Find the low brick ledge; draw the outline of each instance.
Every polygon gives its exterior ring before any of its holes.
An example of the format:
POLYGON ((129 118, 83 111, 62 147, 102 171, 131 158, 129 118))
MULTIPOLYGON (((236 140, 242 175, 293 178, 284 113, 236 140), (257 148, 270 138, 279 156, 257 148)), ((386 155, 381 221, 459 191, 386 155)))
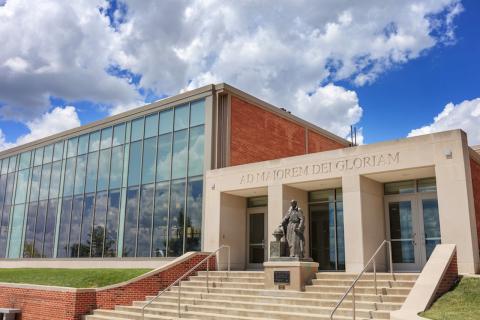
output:
MULTIPOLYGON (((79 320, 81 316, 89 313, 98 308, 112 309, 117 305, 130 305, 133 301, 145 299, 146 296, 155 294, 168 286, 210 254, 206 252, 189 252, 158 268, 124 282, 98 288, 77 288, 43 285, 16 283, 0 283, 0 307, 14 307, 22 310, 21 320, 49 320, 54 319, 79 320)), ((210 262, 210 270, 216 270, 216 257, 212 255, 210 262)), ((197 271, 206 269, 206 263, 198 267, 197 271)))

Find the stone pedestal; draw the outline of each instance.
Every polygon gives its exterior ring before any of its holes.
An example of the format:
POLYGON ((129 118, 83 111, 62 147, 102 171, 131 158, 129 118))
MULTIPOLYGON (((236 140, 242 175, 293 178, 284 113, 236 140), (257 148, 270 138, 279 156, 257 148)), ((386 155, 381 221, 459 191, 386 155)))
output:
POLYGON ((315 262, 302 260, 293 261, 287 257, 276 261, 269 261, 264 263, 265 283, 265 289, 271 290, 272 289, 296 291, 304 291, 306 285, 311 284, 311 281, 314 277, 318 269, 319 264, 315 262))

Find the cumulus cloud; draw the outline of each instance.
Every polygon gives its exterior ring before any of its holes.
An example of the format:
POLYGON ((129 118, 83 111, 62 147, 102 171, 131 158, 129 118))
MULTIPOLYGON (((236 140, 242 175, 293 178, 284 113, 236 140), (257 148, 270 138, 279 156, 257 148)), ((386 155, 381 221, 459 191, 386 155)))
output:
POLYGON ((118 37, 107 18, 98 10, 108 4, 101 0, 60 1, 48 0, 40 2, 34 2, 26 0, 9 0, 0 9, 0 37, 2 41, 2 50, 0 50, 0 95, 0 114, 3 118, 24 121, 28 121, 40 116, 50 108, 50 96, 59 97, 67 101, 86 100, 109 104, 127 103, 139 98, 135 88, 125 80, 110 74, 105 70, 113 63, 112 52, 118 49, 118 37))
POLYGON ((7 142, 4 134, 0 129, 0 150, 6 149, 40 139, 54 134, 60 132, 80 126, 80 120, 74 106, 67 106, 65 107, 57 107, 39 117, 25 123, 30 133, 18 137, 15 142, 7 142))
POLYGON ((142 101, 141 89, 160 95, 167 95, 214 82, 226 82, 302 116, 310 108, 310 120, 344 136, 347 128, 360 120, 362 111, 355 93, 332 83, 345 79, 359 86, 371 83, 392 66, 403 64, 418 57, 434 46, 455 41, 454 18, 463 10, 459 0, 386 0, 346 1, 326 0, 321 2, 313 0, 268 2, 248 1, 193 0, 189 1, 124 0, 110 18, 104 14, 109 5, 106 0, 46 1, 10 0, 0 7, 0 36, 2 43, 0 60, 0 117, 30 121, 48 110, 50 96, 58 97, 68 101, 87 100, 112 106, 111 114, 128 109, 142 101), (112 66, 139 76, 138 81, 133 82, 110 71, 112 66), (324 103, 319 97, 331 99, 324 103))
POLYGON ((443 110, 434 118, 432 123, 413 130, 408 135, 409 137, 441 131, 456 129, 462 129, 468 134, 469 144, 480 144, 480 97, 472 100, 466 100, 458 104, 455 104, 451 102, 446 105, 443 110))

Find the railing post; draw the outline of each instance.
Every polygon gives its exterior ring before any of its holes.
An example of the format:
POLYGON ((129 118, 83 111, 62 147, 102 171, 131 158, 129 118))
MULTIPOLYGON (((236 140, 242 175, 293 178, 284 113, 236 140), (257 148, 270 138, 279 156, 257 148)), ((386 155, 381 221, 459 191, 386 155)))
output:
POLYGON ((228 278, 230 274, 231 262, 231 257, 230 246, 227 247, 228 251, 228 263, 227 267, 228 269, 227 278, 228 278))
POLYGON ((392 251, 392 246, 391 241, 388 241, 389 252, 390 272, 393 277, 393 268, 392 251))
POLYGON ((375 258, 373 262, 374 276, 374 282, 375 292, 376 296, 378 294, 377 289, 377 281, 376 266, 376 261, 375 258))
POLYGON ((208 257, 207 262, 207 274, 206 279, 207 293, 209 293, 209 260, 210 260, 208 257))
POLYGON ((356 318, 356 308, 355 303, 356 305, 355 300, 355 286, 353 286, 352 291, 352 298, 353 302, 352 300, 353 306, 352 305, 353 309, 353 320, 357 319, 356 318))
POLYGON ((178 318, 181 318, 180 302, 181 296, 181 281, 179 281, 178 299, 178 307, 177 305, 178 311, 178 318))

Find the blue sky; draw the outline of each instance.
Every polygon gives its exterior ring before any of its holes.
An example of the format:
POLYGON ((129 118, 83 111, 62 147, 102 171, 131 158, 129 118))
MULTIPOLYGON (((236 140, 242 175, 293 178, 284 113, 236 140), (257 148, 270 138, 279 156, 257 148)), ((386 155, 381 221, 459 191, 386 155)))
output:
POLYGON ((209 83, 226 82, 307 119, 341 136, 348 136, 350 124, 356 126, 364 143, 369 143, 456 128, 467 131, 471 144, 480 144, 480 31, 479 24, 480 2, 472 0, 427 0, 340 2, 334 0, 312 1, 282 1, 275 7, 263 2, 235 2, 223 3, 195 1, 180 2, 83 0, 70 3, 58 0, 46 0, 42 5, 25 0, 9 0, 0 5, 0 37, 5 40, 0 56, 0 150, 83 124, 162 98, 209 83))

